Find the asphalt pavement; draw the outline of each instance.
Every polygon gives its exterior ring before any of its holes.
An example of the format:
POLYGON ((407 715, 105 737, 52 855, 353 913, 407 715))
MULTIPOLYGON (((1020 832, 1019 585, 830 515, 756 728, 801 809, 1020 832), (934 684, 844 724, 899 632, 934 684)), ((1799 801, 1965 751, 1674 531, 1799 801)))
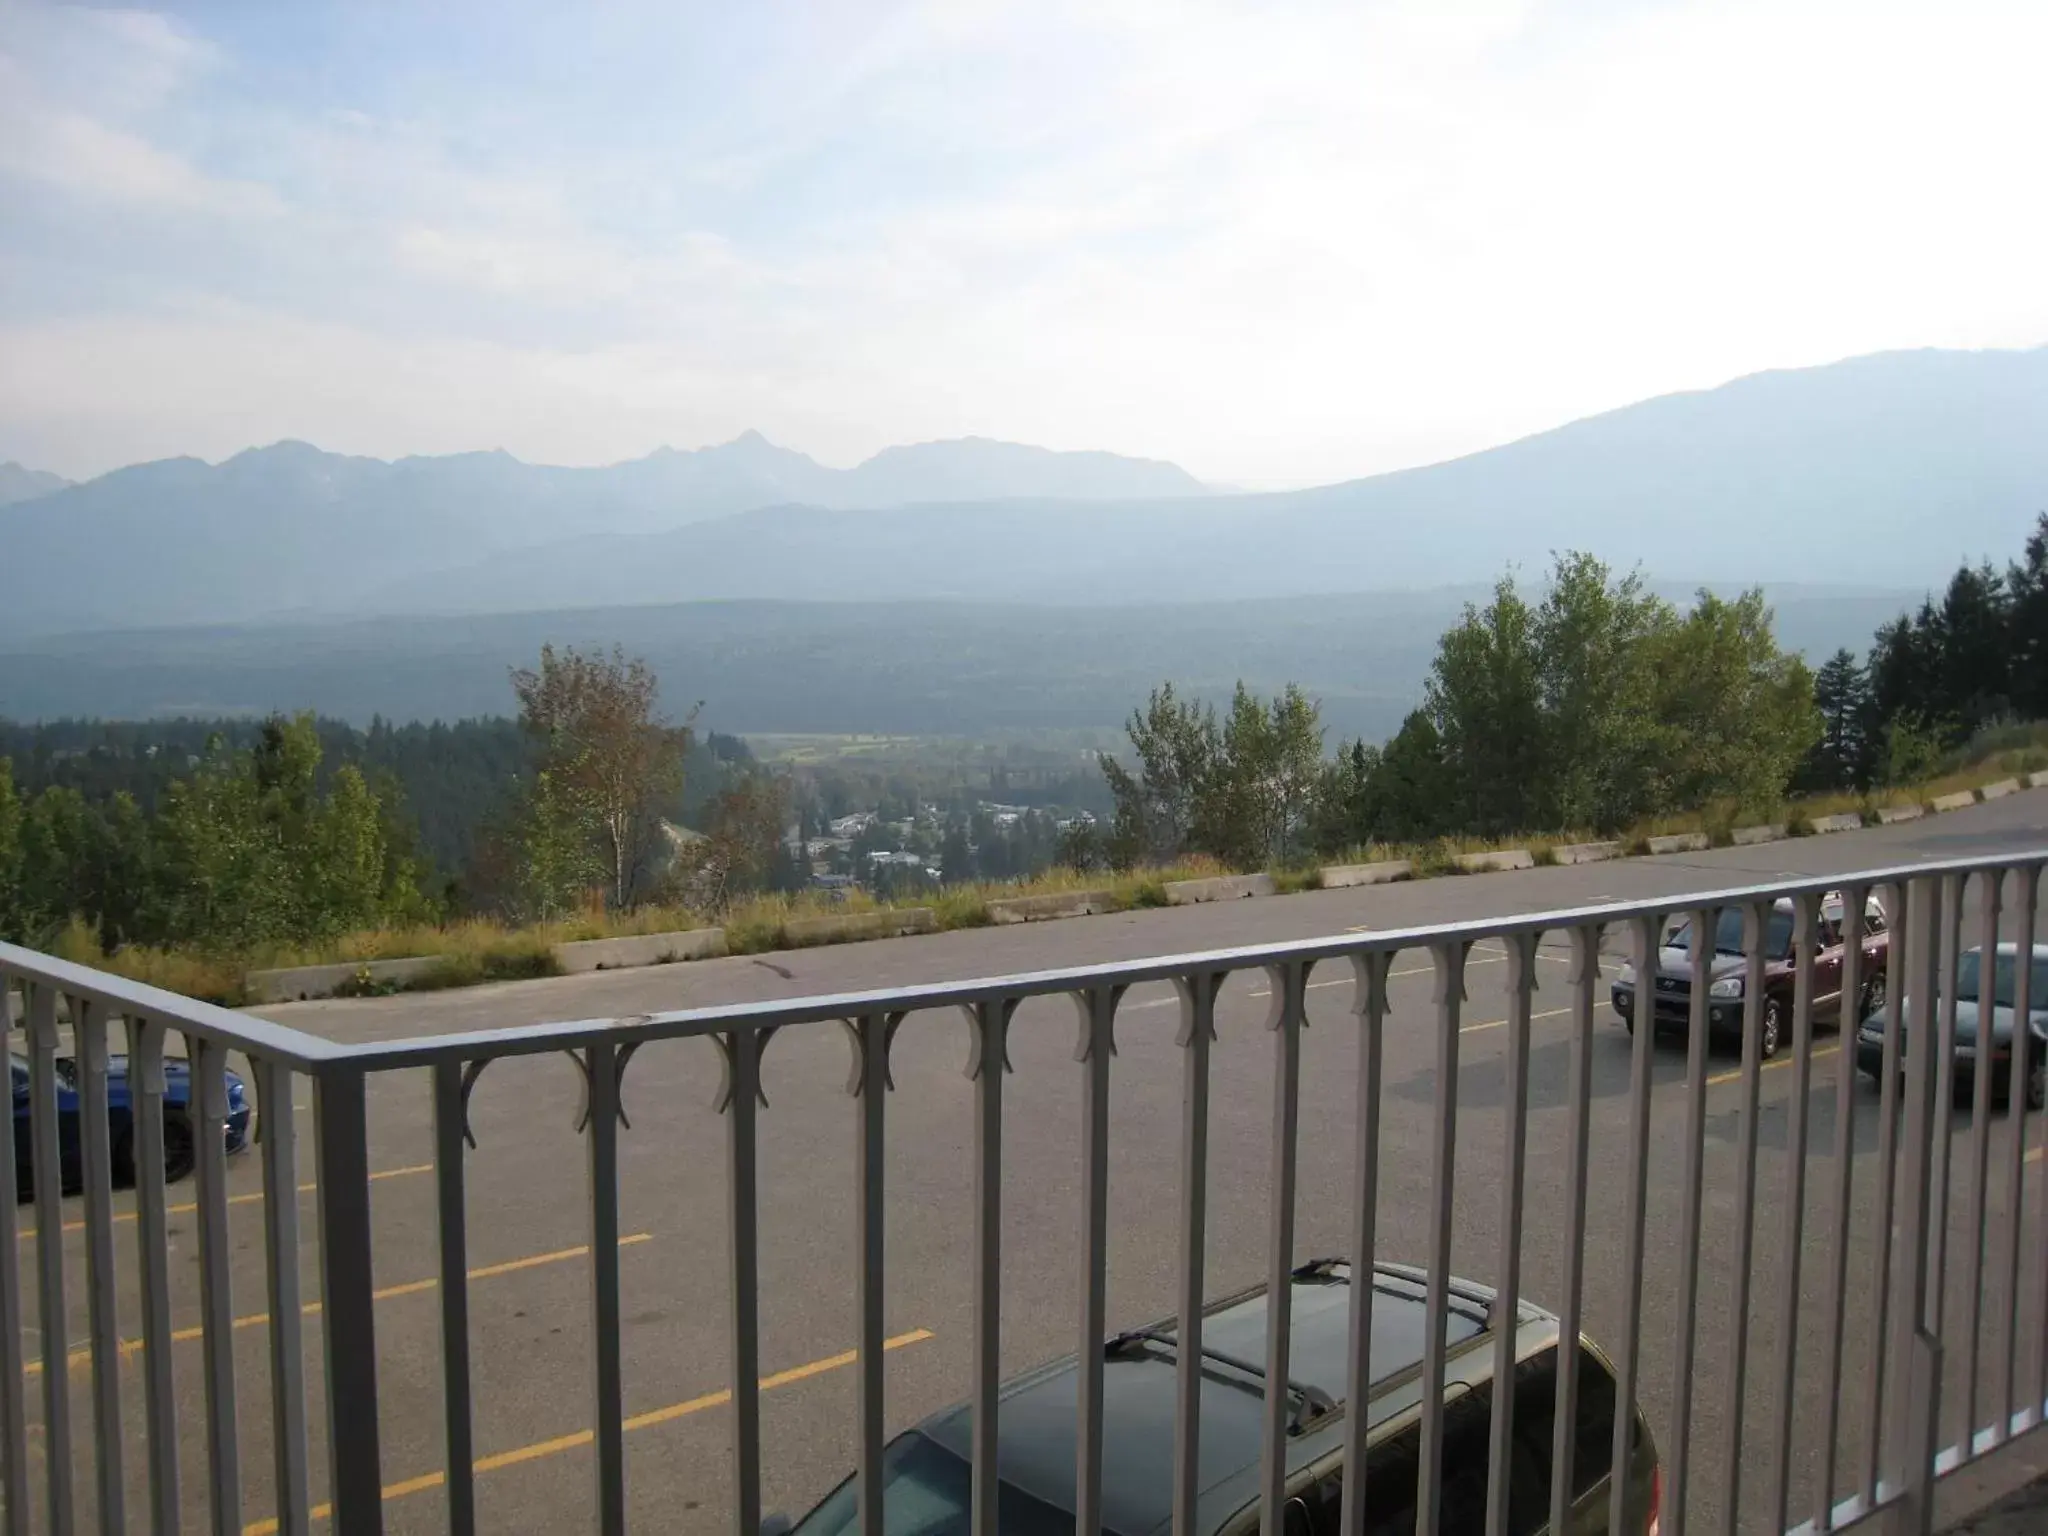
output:
MULTIPOLYGON (((2048 845, 2048 793, 2033 792, 1918 823, 1749 848, 1107 916, 426 994, 277 1006, 267 1016, 342 1040, 370 1040, 955 979, 1646 897, 2048 845)), ((1745 1530, 1772 1526, 1777 1448, 1786 1447, 1794 1520, 1818 1499, 1821 1341, 1832 1235, 1837 1039, 1824 1032, 1813 1054, 1803 1215, 1788 1219, 1789 1132, 1796 1071, 1786 1057, 1765 1069, 1740 1487, 1729 1480, 1738 1061, 1717 1057, 1708 1089, 1698 1352, 1689 1383, 1677 1380, 1684 1052, 1658 1053, 1644 1274, 1643 1397, 1660 1437, 1688 1387, 1694 1424, 1691 1516, 1712 1519, 1734 1498, 1745 1530)), ((473 1097, 468 1230, 481 1530, 576 1531, 592 1524, 588 1214, 578 1068, 559 1056, 496 1062, 473 1097)), ((625 1081, 620 1190, 629 1508, 636 1528, 683 1532, 729 1527, 725 1125, 712 1106, 721 1073, 713 1047, 689 1040, 641 1050, 625 1081)), ((855 1457, 853 1105, 844 1036, 827 1027, 781 1032, 765 1055, 761 1166, 763 1424, 767 1507, 801 1511, 843 1476, 855 1457)), ((896 1041, 888 1116, 888 1411, 893 1428, 960 1399, 969 1385, 973 1114, 964 1025, 955 1015, 912 1015, 896 1041)), ((382 1444, 391 1530, 442 1528, 435 1203, 426 1077, 410 1072, 375 1082, 370 1102, 382 1444)), ((1050 999, 1023 1007, 1013 1027, 1005 1133, 1003 1363, 1021 1370, 1076 1347, 1081 1089, 1071 1008, 1050 999)), ((1135 988, 1120 1009, 1112 1085, 1110 1326, 1121 1329, 1173 1310, 1181 1075, 1171 991, 1135 988)), ((1265 1259, 1272 1068, 1260 976, 1237 976, 1219 1004, 1211 1126, 1209 1282, 1213 1294, 1259 1279, 1265 1259)), ((1349 975, 1314 976, 1302 1078, 1297 1257, 1342 1253, 1349 1242, 1356 1044, 1349 975)), ((1485 1282, 1495 1272, 1502 1142, 1505 955, 1484 945, 1473 953, 1459 1064, 1454 1270, 1485 1282)), ((1429 1135, 1437 1088, 1428 956, 1398 962, 1387 1050, 1379 1254, 1420 1262, 1430 1209, 1429 1135)), ((1531 1058, 1523 1291, 1554 1303, 1563 1261, 1568 993, 1561 949, 1541 960, 1531 1058)), ((1610 1341, 1622 1324, 1629 1038, 1603 1005, 1596 1023, 1586 1329, 1610 1341)), ((246 1157, 231 1171, 244 1528, 260 1531, 272 1511, 259 1167, 246 1157)), ((1854 1480, 1867 1442, 1878 1243, 1876 1089, 1857 1083, 1838 1488, 1854 1480)), ((2018 1221, 2004 1171, 2011 1116, 1993 1114, 1985 1317, 2016 1324, 2012 1372, 2000 1347, 1980 1356, 1978 1400, 2042 1380, 2038 1299, 2004 1294, 2011 1240, 2039 1249, 2042 1167, 2033 1160, 2018 1221)), ((196 1524, 206 1513, 198 1343, 177 1343, 187 1512, 196 1524)), ((198 1322, 196 1229, 189 1211, 173 1219, 174 1324, 198 1322)), ((1948 1273, 1965 1273, 1968 1111, 1955 1128, 1948 1273)), ((138 1502, 144 1429, 131 1371, 124 1455, 138 1502)), ((64 1245, 75 1304, 69 1348, 85 1343, 80 1233, 64 1245)), ((318 1295, 311 1194, 303 1209, 307 1296, 318 1295)), ((82 1365, 70 1375, 79 1444, 91 1444, 82 1365)), ((1965 1350, 1950 1357, 1948 1408, 1960 1425, 1965 1350)), ((18 1275, 32 1306, 34 1241, 24 1238, 18 1275)), ((315 1488, 324 1484, 320 1402, 314 1402, 315 1488)), ((320 1381, 318 1326, 308 1328, 308 1379, 320 1381)), ((131 1285, 122 1297, 124 1333, 140 1331, 131 1285)), ((122 1223, 116 1251, 133 1255, 134 1225, 122 1223)))

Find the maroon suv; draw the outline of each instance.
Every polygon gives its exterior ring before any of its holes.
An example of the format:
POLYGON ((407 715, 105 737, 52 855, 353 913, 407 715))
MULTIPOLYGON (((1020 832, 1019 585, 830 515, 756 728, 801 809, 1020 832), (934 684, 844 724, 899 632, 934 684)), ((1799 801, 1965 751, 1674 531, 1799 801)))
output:
MULTIPOLYGON (((1770 911, 1764 938, 1765 969, 1760 1022, 1760 1053, 1771 1058, 1789 1039, 1795 985, 1793 943, 1794 909, 1790 899, 1780 899, 1770 911)), ((1718 914, 1709 993, 1708 1026, 1713 1040, 1739 1040, 1743 1026, 1745 975, 1743 915, 1739 908, 1727 908, 1718 914)), ((1686 917, 1668 931, 1659 952, 1655 986, 1654 1019, 1658 1033, 1685 1033, 1690 1027, 1692 971, 1692 920, 1686 917)), ((1832 891, 1823 900, 1818 926, 1820 943, 1814 957, 1815 1018, 1844 1021, 1843 897, 1832 891)), ((1865 905, 1861 982, 1851 1018, 1865 1016, 1883 1003, 1889 935, 1881 905, 1872 897, 1865 905)), ((1612 1004, 1631 1033, 1634 1027, 1638 979, 1634 965, 1625 963, 1612 988, 1612 1004)))

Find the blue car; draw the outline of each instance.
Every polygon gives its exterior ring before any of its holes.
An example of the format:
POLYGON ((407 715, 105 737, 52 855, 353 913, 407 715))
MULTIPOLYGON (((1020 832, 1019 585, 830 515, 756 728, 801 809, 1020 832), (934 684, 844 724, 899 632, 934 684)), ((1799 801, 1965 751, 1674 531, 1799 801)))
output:
MULTIPOLYGON (((165 1173, 168 1182, 185 1178, 195 1166, 195 1112, 189 1063, 184 1058, 166 1057, 163 1102, 165 1173)), ((108 1115, 115 1183, 132 1185, 135 1175, 135 1139, 127 1057, 115 1054, 108 1062, 108 1115)), ((55 1062, 58 1091, 62 1188, 69 1194, 82 1186, 78 1068, 74 1057, 58 1057, 55 1062)), ((11 1056, 11 1069, 18 1200, 32 1197, 31 1065, 20 1055, 11 1056)), ((251 1111, 244 1081, 236 1072, 225 1071, 227 1108, 225 1146, 230 1154, 243 1150, 249 1138, 251 1111)))

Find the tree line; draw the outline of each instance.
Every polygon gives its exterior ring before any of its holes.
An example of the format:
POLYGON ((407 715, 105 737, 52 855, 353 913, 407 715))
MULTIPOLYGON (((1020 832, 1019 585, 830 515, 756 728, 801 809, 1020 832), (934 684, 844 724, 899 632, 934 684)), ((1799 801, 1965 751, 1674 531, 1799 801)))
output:
POLYGON ((1923 781, 1948 754, 2000 722, 2048 719, 2048 513, 2002 574, 1988 564, 1960 568, 1942 596, 1880 628, 1865 662, 1842 650, 1816 672, 1776 643, 1771 613, 1758 589, 1727 599, 1703 590, 1685 611, 1650 592, 1639 574, 1618 575, 1589 553, 1561 554, 1533 599, 1509 576, 1440 639, 1422 703, 1388 742, 1345 741, 1328 757, 1317 706, 1292 685, 1266 701, 1239 687, 1224 713, 1162 685, 1128 721, 1129 761, 1101 761, 1116 810, 1099 858, 1120 867, 1200 853, 1248 869, 1381 844, 1566 831, 1611 834, 1670 813, 1771 814, 1792 790, 1865 789, 1923 781))

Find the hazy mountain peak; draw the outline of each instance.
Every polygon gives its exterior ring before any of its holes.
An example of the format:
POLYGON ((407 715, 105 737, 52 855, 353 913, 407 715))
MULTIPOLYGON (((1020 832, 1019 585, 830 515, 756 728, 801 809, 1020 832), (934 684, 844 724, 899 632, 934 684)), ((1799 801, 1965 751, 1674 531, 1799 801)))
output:
POLYGON ((31 469, 13 461, 0 462, 0 505, 6 505, 39 497, 64 488, 72 482, 52 473, 31 469))

